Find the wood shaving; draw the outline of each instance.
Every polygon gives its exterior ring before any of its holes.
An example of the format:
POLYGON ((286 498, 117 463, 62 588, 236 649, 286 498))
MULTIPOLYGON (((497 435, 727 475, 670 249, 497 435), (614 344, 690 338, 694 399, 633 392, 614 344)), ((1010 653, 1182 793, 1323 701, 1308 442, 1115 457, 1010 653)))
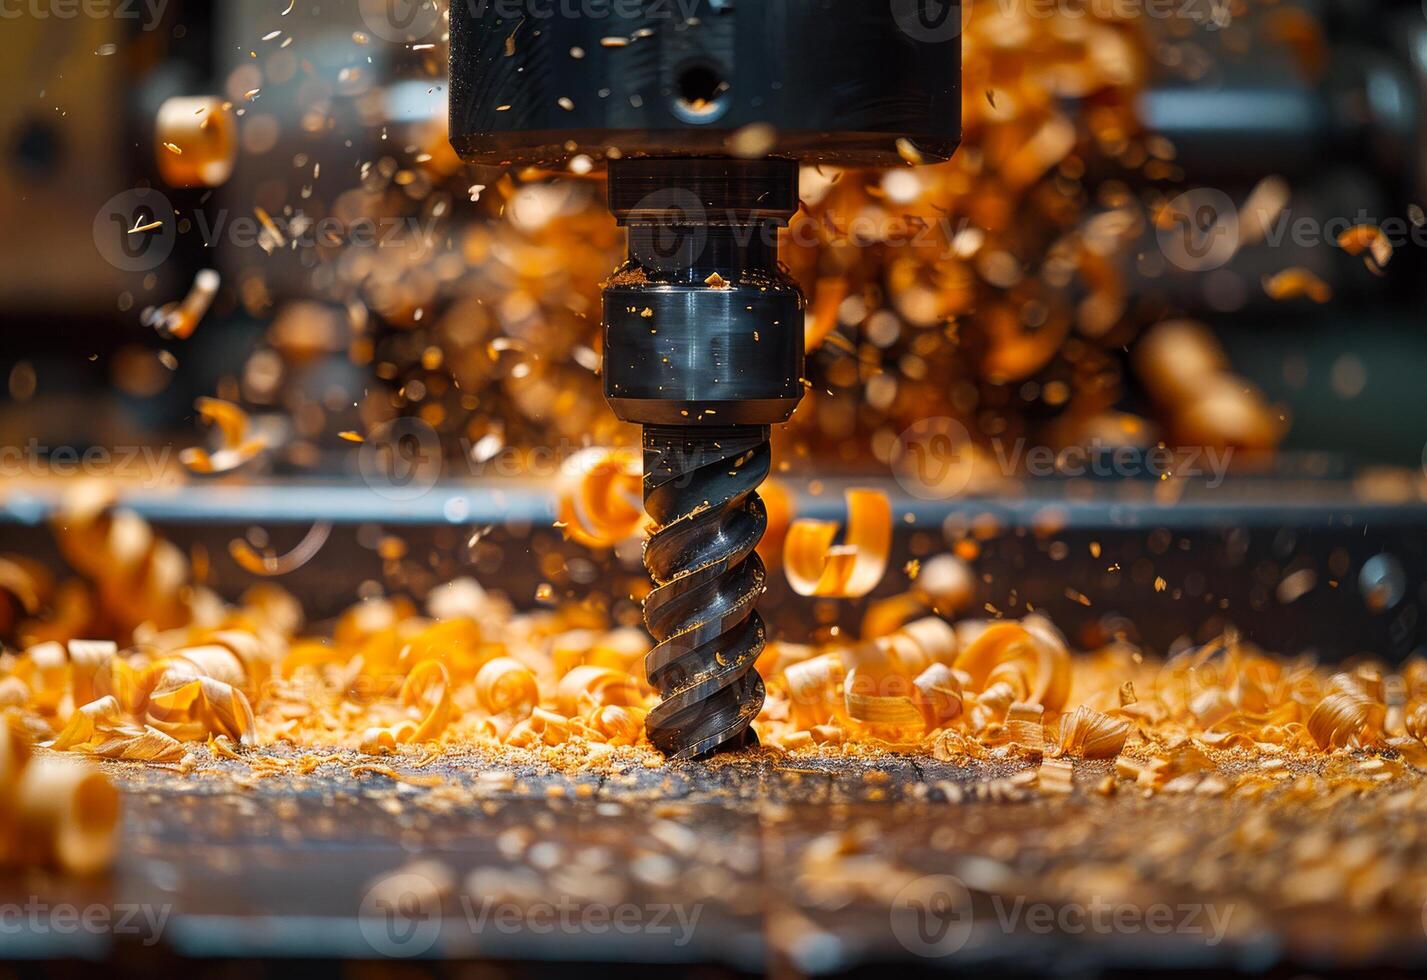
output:
POLYGON ((859 598, 871 592, 882 581, 890 554, 892 517, 890 501, 881 491, 854 489, 846 493, 848 519, 843 545, 833 544, 843 528, 835 522, 800 519, 792 522, 785 538, 783 563, 788 583, 798 595, 843 598, 859 598))

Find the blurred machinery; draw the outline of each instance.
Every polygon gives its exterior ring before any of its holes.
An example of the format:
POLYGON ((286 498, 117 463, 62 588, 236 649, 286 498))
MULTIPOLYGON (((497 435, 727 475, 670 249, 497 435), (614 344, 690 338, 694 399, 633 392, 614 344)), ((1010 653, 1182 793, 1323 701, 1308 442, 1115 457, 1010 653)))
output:
MULTIPOLYGON (((303 403, 348 406, 380 363, 419 363, 431 329, 451 300, 438 298, 465 271, 441 256, 451 245, 478 248, 462 229, 482 209, 454 206, 476 190, 445 143, 444 26, 432 22, 405 46, 381 35, 381 4, 314 10, 298 19, 253 5, 169 5, 156 29, 135 20, 86 21, 84 32, 60 32, 61 21, 19 21, 33 36, 27 57, 74 66, 59 84, 109 93, 110 104, 91 121, 72 106, 100 106, 94 99, 66 99, 63 113, 52 108, 59 89, 31 92, 31 78, 54 74, 13 61, 10 90, 27 93, 2 109, 6 226, 25 230, 27 247, 0 276, 0 313, 17 339, 0 369, 44 359, 47 398, 93 383, 118 350, 138 361, 157 341, 135 322, 141 310, 177 299, 202 265, 213 264, 225 283, 211 314, 222 330, 205 330, 184 348, 184 368, 160 396, 125 401, 126 415, 153 422, 185 416, 194 396, 211 390, 263 333, 259 323, 295 300, 326 300, 338 308, 360 282, 373 358, 352 371, 346 327, 294 314, 266 333, 271 342, 302 350, 303 403), (166 98, 212 92, 234 105, 242 165, 216 190, 169 188, 158 175, 154 121, 166 98), (148 185, 158 188, 176 212, 176 237, 164 261, 118 270, 93 246, 96 234, 130 246, 118 216, 102 214, 118 195, 148 185), (355 250, 341 247, 360 226, 384 247, 355 250), (61 362, 74 346, 98 356, 88 369, 61 362), (253 209, 269 215, 284 243, 266 239, 253 209), (66 255, 63 286, 54 281, 56 253, 66 255), (39 316, 54 329, 26 329, 39 316)), ((1214 316, 1232 359, 1294 417, 1289 447, 1334 449, 1378 460, 1399 459, 1427 436, 1404 421, 1363 441, 1359 421, 1377 416, 1415 339, 1395 327, 1395 314, 1416 295, 1421 248, 1400 248, 1386 269, 1373 269, 1324 238, 1324 231, 1358 220, 1398 221, 1407 238, 1425 233, 1406 205, 1423 191, 1423 21, 1416 3, 1323 3, 1263 6, 1247 4, 1137 25, 1155 54, 1152 85, 1138 97, 1144 124, 1174 147, 1161 178, 1167 195, 1183 190, 1213 248, 1177 263, 1152 228, 1121 254, 1134 318, 1178 312, 1214 316), (1351 305, 1359 348, 1345 370, 1385 380, 1327 413, 1304 396, 1303 374, 1325 379, 1345 354, 1341 316, 1351 305), (1325 306, 1270 297, 1261 284, 1284 269, 1307 269, 1334 300, 1325 306), (1246 219, 1249 204, 1273 218, 1265 231, 1246 219), (1236 208, 1234 235, 1222 234, 1228 208, 1236 208), (1305 220, 1318 232, 1304 238, 1291 229, 1305 220), (1273 173, 1288 184, 1260 186, 1273 173)), ((512 206, 519 222, 600 210, 597 187, 574 176, 556 195, 526 196, 512 206)), ((611 228, 587 243, 602 263, 617 245, 611 228)), ((356 427, 355 418, 336 412, 324 431, 356 427)), ((308 449, 295 460, 304 469, 317 460, 308 449)))
MULTIPOLYGON (((599 406, 596 282, 618 262, 622 236, 606 214, 600 186, 573 163, 560 182, 502 183, 500 168, 466 170, 447 144, 444 23, 423 21, 394 30, 380 3, 365 2, 289 15, 254 4, 169 4, 156 30, 136 20, 86 21, 84 31, 61 31, 62 21, 16 21, 32 53, 9 61, 15 98, 0 111, 6 227, 24 229, 26 246, 0 275, 0 312, 11 340, 0 364, 14 396, 3 417, 7 443, 82 444, 118 435, 189 440, 194 397, 217 392, 281 419, 292 435, 270 461, 277 472, 357 475, 337 431, 370 429, 393 414, 413 414, 445 434, 457 452, 624 437, 599 406), (204 93, 231 103, 242 163, 216 189, 172 187, 161 180, 154 122, 167 99, 204 93), (135 271, 116 270, 96 246, 101 229, 122 244, 147 211, 105 215, 106 201, 148 185, 174 208, 175 239, 135 271), (206 265, 223 280, 204 325, 177 349, 178 370, 159 366, 160 338, 142 313, 177 301, 206 265), (80 124, 94 100, 67 97, 58 113, 30 79, 63 75, 63 83, 107 94, 106 111, 80 124), (375 245, 346 247, 361 228, 375 245), (119 364, 141 365, 129 380, 119 364)), ((1125 322, 1143 325, 1173 314, 1212 316, 1226 362, 1263 389, 1293 423, 1276 469, 1304 476, 1349 476, 1359 462, 1417 463, 1427 411, 1411 372, 1426 342, 1411 327, 1422 249, 1409 245, 1378 269, 1321 237, 1333 219, 1401 220, 1421 234, 1410 204, 1423 185, 1421 106, 1426 26, 1417 3, 1324 3, 1212 5, 1175 20, 1137 22, 1153 73, 1134 108, 1171 149, 1150 176, 1103 151, 1096 182, 1169 197, 1210 189, 1208 252, 1179 267, 1151 224, 1114 253, 1125 322), (1264 278, 1293 267, 1310 271, 1331 300, 1270 298, 1264 278), (1273 217, 1271 243, 1244 218, 1250 202, 1273 217), (1321 233, 1301 243, 1282 229, 1304 219, 1321 233), (1240 234, 1217 235, 1228 207, 1240 234)), ((889 397, 862 366, 869 352, 938 371, 945 365, 920 356, 933 331, 916 321, 924 294, 871 319, 865 296, 824 290, 803 246, 782 249, 814 303, 810 313, 831 336, 808 361, 812 404, 801 414, 824 434, 792 443, 784 458, 805 473, 867 463, 865 445, 883 456, 898 427, 876 431, 847 407, 889 397), (862 336, 893 338, 885 356, 862 336)), ((948 414, 977 397, 997 424, 1039 426, 1039 438, 1085 438, 1101 417, 1052 426, 1079 409, 1058 395, 1080 375, 1111 378, 1126 407, 1154 416, 1158 400, 1117 349, 1138 341, 1134 331, 1109 333, 1099 358, 1073 367, 1061 357, 1011 383, 962 374, 925 398, 898 391, 894 410, 948 414)), ((1010 356, 1040 358, 1047 332, 1022 331, 1006 343, 1010 356)), ((1088 216, 1121 219, 1113 199, 1081 202, 1088 216)), ((1114 113, 1117 90, 1081 110, 1088 115, 1114 113)), ((908 270, 886 267, 873 294, 908 270)), ((981 352, 968 344, 951 356, 972 362, 981 352)), ((832 193, 805 180, 805 199, 832 193)))

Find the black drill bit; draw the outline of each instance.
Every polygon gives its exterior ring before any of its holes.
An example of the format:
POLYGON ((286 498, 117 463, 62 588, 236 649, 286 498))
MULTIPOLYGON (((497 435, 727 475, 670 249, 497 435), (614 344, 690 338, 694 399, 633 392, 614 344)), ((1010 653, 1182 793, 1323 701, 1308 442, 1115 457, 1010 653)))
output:
POLYGON ((771 456, 768 426, 738 426, 714 429, 678 426, 646 426, 644 430, 645 501, 656 527, 644 550, 645 565, 657 586, 645 602, 645 622, 658 643, 645 660, 649 682, 664 700, 649 714, 645 727, 654 746, 676 759, 695 758, 721 749, 749 747, 757 742, 750 726, 764 702, 764 684, 753 666, 765 646, 766 628, 754 605, 765 589, 766 571, 756 549, 767 527, 766 510, 756 491, 769 474, 771 456))
POLYGON ((770 473, 770 426, 788 419, 802 396, 803 302, 799 289, 778 267, 778 230, 797 208, 797 167, 788 160, 644 159, 611 164, 610 205, 628 231, 630 258, 605 289, 606 393, 619 417, 643 425, 645 504, 656 526, 643 554, 655 587, 645 602, 645 621, 657 644, 646 659, 647 679, 663 700, 645 719, 652 744, 675 759, 689 759, 757 744, 751 726, 762 706, 765 688, 754 667, 767 639, 764 623, 754 607, 765 590, 766 570, 756 551, 767 527, 766 510, 756 491, 770 473))
POLYGON ((452 145, 470 163, 557 166, 577 154, 608 163, 609 206, 628 234, 629 258, 604 287, 604 375, 606 396, 619 419, 644 426, 647 507, 660 526, 646 548, 646 564, 656 584, 646 603, 646 621, 658 643, 646 662, 649 680, 665 701, 647 716, 647 733, 662 750, 680 759, 747 745, 764 690, 753 666, 766 634, 754 607, 767 576, 755 550, 767 520, 755 490, 769 472, 769 427, 788 422, 804 393, 803 295, 778 262, 779 234, 798 210, 799 162, 844 167, 895 166, 948 159, 960 136, 960 20, 955 15, 928 24, 904 4, 858 0, 766 0, 739 4, 696 0, 688 16, 661 16, 653 3, 628 4, 600 19, 572 10, 531 12, 509 4, 451 4, 450 128, 452 145), (606 46, 609 36, 637 37, 639 44, 606 46), (829 64, 839 66, 835 84, 826 75, 829 64))

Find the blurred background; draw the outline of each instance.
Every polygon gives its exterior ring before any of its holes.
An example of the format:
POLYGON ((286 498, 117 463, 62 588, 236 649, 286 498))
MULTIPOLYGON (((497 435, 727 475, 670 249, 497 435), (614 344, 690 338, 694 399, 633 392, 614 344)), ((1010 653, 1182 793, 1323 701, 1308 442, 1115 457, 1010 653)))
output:
MULTIPOLYGON (((1289 3, 1201 0, 1165 16, 1112 16, 1122 5, 1090 1, 1057 5, 967 4, 967 151, 955 163, 926 171, 804 179, 807 227, 792 230, 789 262, 807 290, 816 324, 813 393, 797 428, 811 448, 885 458, 890 438, 925 407, 920 381, 938 389, 938 413, 964 419, 979 437, 1024 428, 1040 441, 1082 440, 1117 411, 1144 418, 1140 441, 1166 434, 1323 457, 1311 465, 1341 473, 1372 464, 1420 469, 1427 417, 1416 368, 1427 361, 1420 324, 1423 155, 1422 101, 1427 18, 1415 2, 1289 3), (1245 391, 1197 412, 1155 385, 1157 365, 1134 371, 1135 348, 1158 321, 1183 316, 1206 322, 1245 391), (1346 250, 1336 239, 1360 225, 1383 230, 1393 247, 1373 259, 1376 242, 1346 250)), ((598 285, 623 248, 595 178, 479 175, 459 165, 445 144, 444 21, 412 44, 386 26, 385 4, 165 1, 91 17, 37 9, 6 17, 0 201, 8 240, 0 287, 8 397, 0 418, 5 443, 78 446, 194 440, 193 399, 212 394, 285 416, 291 427, 265 465, 276 471, 343 468, 336 432, 366 429, 394 413, 416 413, 456 440, 614 439, 598 393, 598 285), (158 125, 168 99, 213 96, 223 136, 174 155, 158 125), (184 298, 202 268, 220 274, 212 305, 186 340, 165 338, 160 313, 184 298), (157 235, 127 233, 152 206, 175 215, 157 235), (562 395, 582 411, 556 411, 562 395)))
MULTIPOLYGON (((1274 591, 1302 559, 1368 609, 1384 574, 1398 614, 1417 589, 1427 421, 1423 198, 1427 175, 1427 16, 1418 0, 1202 0, 1181 4, 975 2, 964 4, 965 145, 949 165, 873 173, 808 169, 783 258, 808 295, 809 397, 775 447, 799 514, 840 505, 837 480, 882 481, 916 527, 989 562, 977 604, 1027 601, 1026 528, 1132 529, 1127 561, 1050 574, 1044 599, 1076 617, 1097 583, 1141 611, 1164 589, 1122 573, 1154 543, 1147 533, 1212 528, 1230 563, 1188 558, 1210 612, 1175 615, 1158 630, 1164 643, 1220 614, 1238 620, 1282 606, 1274 591), (1365 521, 1408 552, 1364 573, 1378 546, 1338 558, 1365 521), (1012 529, 1005 573, 995 574, 995 538, 1012 529), (917 452, 939 465, 918 474, 908 466, 917 452)), ((7 509, 19 526, 39 519, 31 492, 79 470, 167 494, 153 518, 278 526, 337 515, 362 528, 375 579, 391 580, 394 564, 369 525, 388 519, 457 527, 442 557, 397 570, 395 585, 421 590, 464 567, 510 571, 475 544, 488 524, 548 523, 538 488, 502 498, 467 493, 286 496, 283 487, 374 488, 363 459, 409 456, 423 487, 542 479, 553 495, 560 461, 587 447, 633 443, 601 399, 599 285, 621 260, 622 236, 605 209, 598 162, 578 155, 564 174, 491 172, 461 165, 446 143, 446 20, 441 5, 282 0, 120 2, 98 11, 30 0, 5 12, 0 113, 0 315, 7 509)), ((1405 653, 1421 641, 1416 605, 1408 623, 1379 621, 1405 653)), ((364 577, 352 573, 324 586, 349 598, 364 577)), ((1283 624, 1270 634, 1287 647, 1311 642, 1283 624)), ((242 573, 219 554, 213 575, 242 573)))
MULTIPOLYGON (((806 975, 850 969, 905 874, 950 868, 980 895, 1122 895, 1143 907, 1165 895, 1244 896, 1248 939, 1217 952, 1157 935, 1063 944, 1003 931, 955 961, 1080 975, 1182 967, 1272 972, 1421 959, 1420 757, 1355 741, 1380 698, 1420 742, 1422 661, 1427 639, 1427 5, 1415 0, 962 0, 964 143, 949 164, 873 172, 810 168, 780 255, 806 294, 807 395, 793 422, 776 433, 768 500, 769 654, 857 646, 932 613, 959 626, 1044 613, 1093 676, 1168 660, 1164 683, 1140 684, 1145 713, 1166 696, 1179 713, 1155 735, 1178 748, 1231 716, 1212 658, 1226 657, 1251 698, 1307 699, 1295 686, 1324 665, 1323 699, 1341 776, 1255 740, 1260 720, 1219 741, 1239 790, 1190 766, 1155 800, 1133 766, 1071 797, 1019 807, 1006 756, 977 756, 995 782, 956 786, 973 768, 836 747, 780 765, 690 767, 495 773, 484 755, 448 755, 428 812, 400 809, 418 781, 370 767, 279 782, 211 741, 192 750, 235 776, 229 790, 207 769, 124 771, 128 825, 114 895, 180 907, 172 948, 190 970, 208 956, 404 956, 358 926, 349 900, 415 852, 513 873, 473 881, 472 893, 545 896, 540 884, 598 898, 631 848, 632 895, 717 895, 704 934, 673 960, 806 975), (862 486, 886 496, 895 528, 880 585, 857 598, 795 595, 779 562, 793 517, 850 523, 845 491, 862 486)), ((601 394, 600 287, 624 256, 597 160, 576 154, 561 174, 466 167, 447 144, 446 0, 0 0, 0 662, 44 640, 111 639, 121 647, 251 614, 289 634, 411 649, 397 627, 468 615, 514 646, 526 612, 537 636, 621 637, 618 657, 643 649, 639 432, 615 421, 601 394)), ((444 954, 527 959, 669 962, 668 948, 468 933, 444 954)), ((758 157, 776 136, 753 125, 730 135, 730 152, 758 157)), ((1141 703, 1117 672, 1104 705, 1141 703)), ((733 0, 672 0, 703 17, 733 0)), ((135 974, 151 975, 155 954, 133 947, 135 974)), ((315 711, 279 698, 294 725, 315 711)))

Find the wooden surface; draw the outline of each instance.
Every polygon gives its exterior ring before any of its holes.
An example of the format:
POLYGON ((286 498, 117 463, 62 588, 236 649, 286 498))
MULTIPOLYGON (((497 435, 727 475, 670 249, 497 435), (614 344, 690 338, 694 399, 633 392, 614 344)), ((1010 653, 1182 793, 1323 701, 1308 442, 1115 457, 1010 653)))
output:
POLYGON ((1427 851, 1413 828, 1424 823, 1418 776, 1398 777, 1377 791, 1295 808, 1205 793, 1145 795, 1126 782, 1112 797, 1100 794, 1108 763, 1079 763, 1074 794, 1056 797, 1012 781, 1019 765, 965 767, 917 758, 791 760, 768 753, 708 764, 651 769, 635 762, 577 776, 474 756, 371 761, 429 786, 352 772, 355 756, 325 763, 306 775, 257 776, 249 762, 213 759, 202 749, 199 769, 187 774, 111 765, 127 797, 121 858, 110 879, 80 884, 13 876, 0 885, 0 909, 23 902, 168 910, 156 945, 143 935, 58 935, 47 929, 6 930, 1 957, 50 959, 81 955, 107 960, 122 972, 159 959, 372 960, 391 953, 527 964, 702 964, 733 973, 836 974, 890 964, 926 969, 1010 967, 1065 974, 1151 968, 1256 970, 1289 964, 1312 968, 1422 964, 1427 948, 1421 911, 1389 896, 1359 908, 1350 894, 1317 901, 1285 900, 1283 882, 1313 835, 1368 840, 1391 850, 1402 882, 1427 875, 1427 851), (924 894, 929 876, 949 876, 966 889, 954 956, 927 957, 896 928, 909 894, 924 894), (398 907, 394 941, 373 916, 373 887, 394 873, 423 875, 438 898, 398 907), (589 909, 638 909, 626 931, 585 915, 589 909), (1151 929, 1142 915, 1155 905, 1201 909, 1172 913, 1169 930, 1151 929), (1121 923, 1100 928, 1082 911, 1099 901, 1121 911, 1121 923), (1047 931, 1023 915, 1033 905, 1052 918, 1083 910, 1047 931), (479 917, 482 905, 509 913, 510 929, 479 917), (1270 813, 1273 839, 1245 838, 1270 813), (1216 942, 1206 909, 1228 926, 1216 942))

